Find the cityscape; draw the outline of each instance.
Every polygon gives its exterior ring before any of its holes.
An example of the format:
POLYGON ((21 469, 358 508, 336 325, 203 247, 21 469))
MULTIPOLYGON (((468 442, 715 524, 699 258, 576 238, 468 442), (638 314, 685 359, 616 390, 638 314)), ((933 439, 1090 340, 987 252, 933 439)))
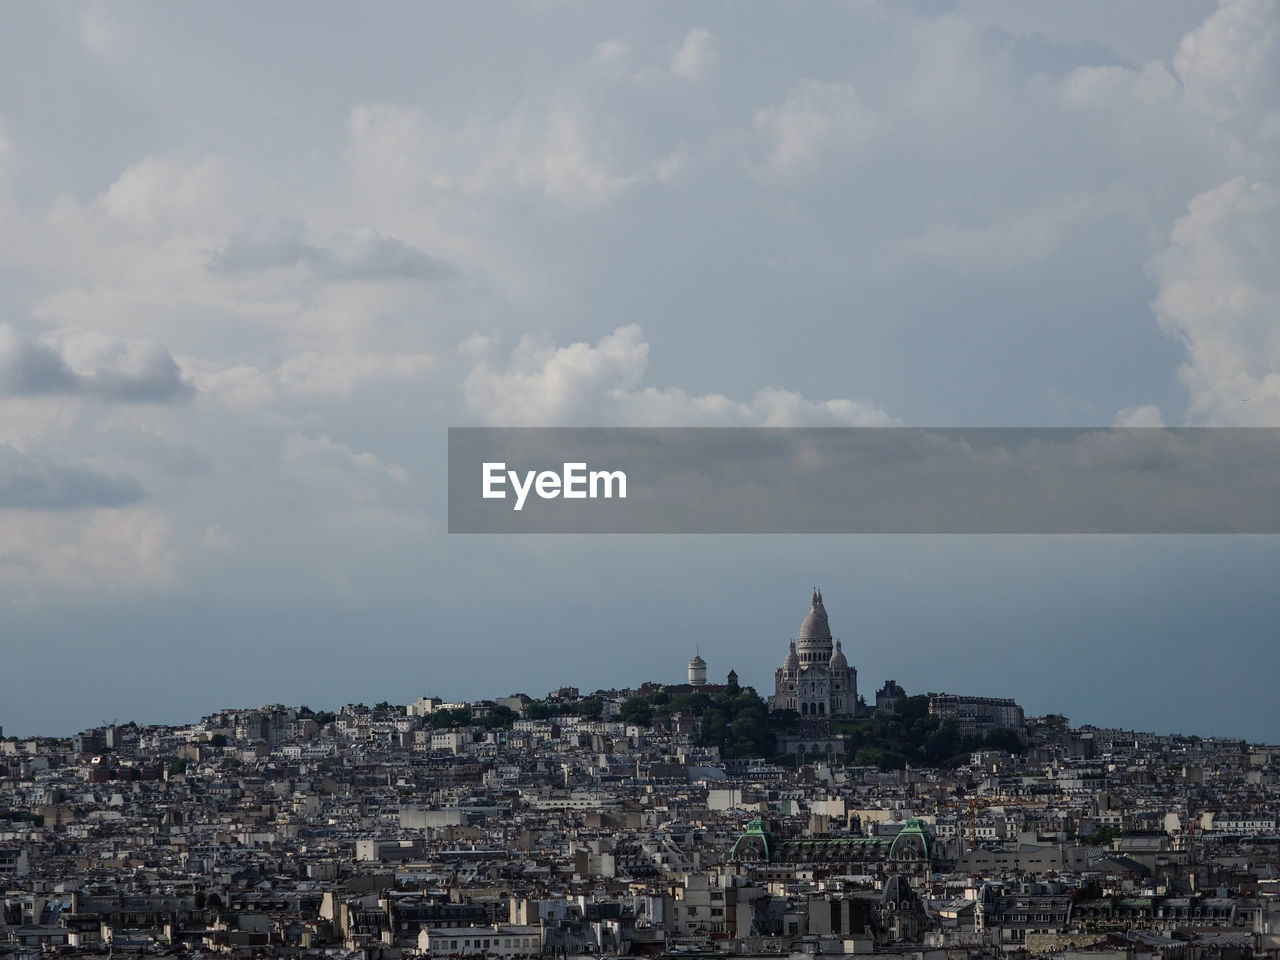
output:
POLYGON ((301 960, 822 960, 1280 960, 1280 699, 1277 695, 1280 530, 1280 0, 859 0, 669 3, 64 0, 3 5, 0 69, 0 960, 178 957, 301 960))
POLYGON ((409 704, 228 708, 181 726, 108 724, 72 736, 0 739, 0 956, 212 955, 302 957, 744 956, 887 955, 934 960, 1012 955, 1063 958, 1244 958, 1280 956, 1280 746, 1093 727, 1058 714, 1031 716, 998 690, 920 692, 886 679, 872 693, 832 629, 822 591, 814 588, 795 638, 776 640, 782 664, 761 691, 695 652, 686 665, 653 665, 664 677, 627 689, 583 691, 568 685, 536 698, 520 693, 465 703, 427 694, 409 704))

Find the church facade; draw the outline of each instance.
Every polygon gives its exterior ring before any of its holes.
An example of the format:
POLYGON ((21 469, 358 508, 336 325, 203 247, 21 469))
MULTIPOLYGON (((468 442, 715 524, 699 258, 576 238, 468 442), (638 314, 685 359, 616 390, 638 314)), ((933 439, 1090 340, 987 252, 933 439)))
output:
POLYGON ((821 592, 815 588, 811 597, 811 610, 802 622, 798 638, 792 641, 782 665, 775 673, 775 692, 769 699, 769 710, 794 710, 803 717, 853 716, 858 711, 857 670, 849 665, 838 640, 833 640, 821 592))

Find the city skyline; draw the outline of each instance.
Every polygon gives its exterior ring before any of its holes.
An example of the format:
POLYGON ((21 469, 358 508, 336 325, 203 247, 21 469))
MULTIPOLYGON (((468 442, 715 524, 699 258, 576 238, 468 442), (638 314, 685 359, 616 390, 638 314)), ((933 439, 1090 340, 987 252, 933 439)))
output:
MULTIPOLYGON (((647 684, 680 684, 688 663, 674 661, 635 676, 609 676, 606 671, 551 675, 548 684, 520 687, 513 672, 506 688, 498 675, 455 687, 430 682, 412 688, 403 683, 374 690, 366 684, 352 687, 366 691, 359 697, 269 696, 269 685, 254 688, 267 695, 257 703, 228 699, 229 693, 213 688, 202 690, 198 700, 186 695, 185 702, 201 704, 199 715, 226 709, 248 709, 272 702, 334 711, 346 704, 388 702, 402 707, 422 697, 436 696, 447 702, 479 702, 523 694, 537 700, 564 688, 577 688, 583 695, 611 691, 634 691, 647 684)), ((1066 715, 1074 725, 1151 732, 1158 735, 1180 734, 1244 739, 1251 742, 1269 743, 1265 725, 1256 726, 1258 733, 1222 726, 1161 728, 1157 726, 1112 721, 1105 708, 1096 717, 1083 710, 1073 710, 1070 705, 1071 691, 1063 691, 1059 700, 1044 700, 1045 693, 1027 695, 1028 687, 1011 676, 992 676, 977 686, 942 683, 942 673, 931 674, 927 663, 916 673, 880 676, 863 674, 860 698, 874 710, 876 689, 889 680, 905 685, 907 696, 946 694, 982 697, 1008 697, 1024 705, 1028 716, 1066 715)), ((742 657, 747 651, 703 639, 692 646, 691 654, 702 658, 709 683, 723 683, 730 670, 737 675, 741 687, 754 689, 761 698, 771 699, 772 672, 758 679, 749 671, 760 656, 742 657)), ((89 728, 133 722, 143 725, 180 726, 193 723, 197 716, 186 714, 162 718, 129 715, 107 710, 112 716, 37 729, 1 724, 7 735, 65 737, 89 728)), ((862 659, 851 650, 849 665, 855 673, 865 670, 862 659)), ((809 621, 787 636, 793 653, 797 636, 803 636, 809 621)), ((837 607, 837 625, 830 634, 843 645, 838 629, 840 611, 837 607)), ((297 687, 285 685, 281 689, 297 693, 297 687)), ((777 658, 778 644, 768 645, 777 658)), ((820 589, 814 605, 821 607, 820 589)), ((68 715, 65 704, 58 713, 68 715)), ((1151 715, 1141 711, 1133 716, 1151 715)))

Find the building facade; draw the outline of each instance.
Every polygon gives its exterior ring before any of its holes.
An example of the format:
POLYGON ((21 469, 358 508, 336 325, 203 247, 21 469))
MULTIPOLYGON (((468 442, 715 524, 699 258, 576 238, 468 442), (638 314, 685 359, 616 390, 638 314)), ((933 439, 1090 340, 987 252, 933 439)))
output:
POLYGON ((995 729, 1006 728, 1025 735, 1026 723, 1023 709, 1012 699, 939 694, 930 697, 929 713, 943 720, 956 719, 960 735, 968 737, 985 736, 995 729))
POLYGON ((815 588, 811 597, 811 610, 802 622, 798 638, 792 641, 782 666, 775 673, 775 693, 769 700, 770 710, 794 710, 803 717, 824 717, 856 714, 857 706, 857 670, 849 665, 838 640, 833 640, 821 592, 815 588))

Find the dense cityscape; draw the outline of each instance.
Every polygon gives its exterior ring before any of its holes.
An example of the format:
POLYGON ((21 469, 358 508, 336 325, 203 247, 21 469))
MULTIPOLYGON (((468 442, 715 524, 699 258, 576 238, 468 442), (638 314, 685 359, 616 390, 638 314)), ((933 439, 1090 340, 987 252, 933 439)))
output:
POLYGON ((536 700, 522 693, 464 704, 426 696, 406 705, 226 709, 185 726, 107 725, 67 738, 0 739, 0 956, 154 954, 316 957, 887 954, 935 959, 989 956, 1235 958, 1280 955, 1280 746, 1072 725, 1064 715, 1030 717, 1010 698, 906 691, 891 679, 866 698, 816 592, 765 698, 731 672, 717 684, 700 654, 689 661, 683 681, 585 693, 567 686, 536 700))

